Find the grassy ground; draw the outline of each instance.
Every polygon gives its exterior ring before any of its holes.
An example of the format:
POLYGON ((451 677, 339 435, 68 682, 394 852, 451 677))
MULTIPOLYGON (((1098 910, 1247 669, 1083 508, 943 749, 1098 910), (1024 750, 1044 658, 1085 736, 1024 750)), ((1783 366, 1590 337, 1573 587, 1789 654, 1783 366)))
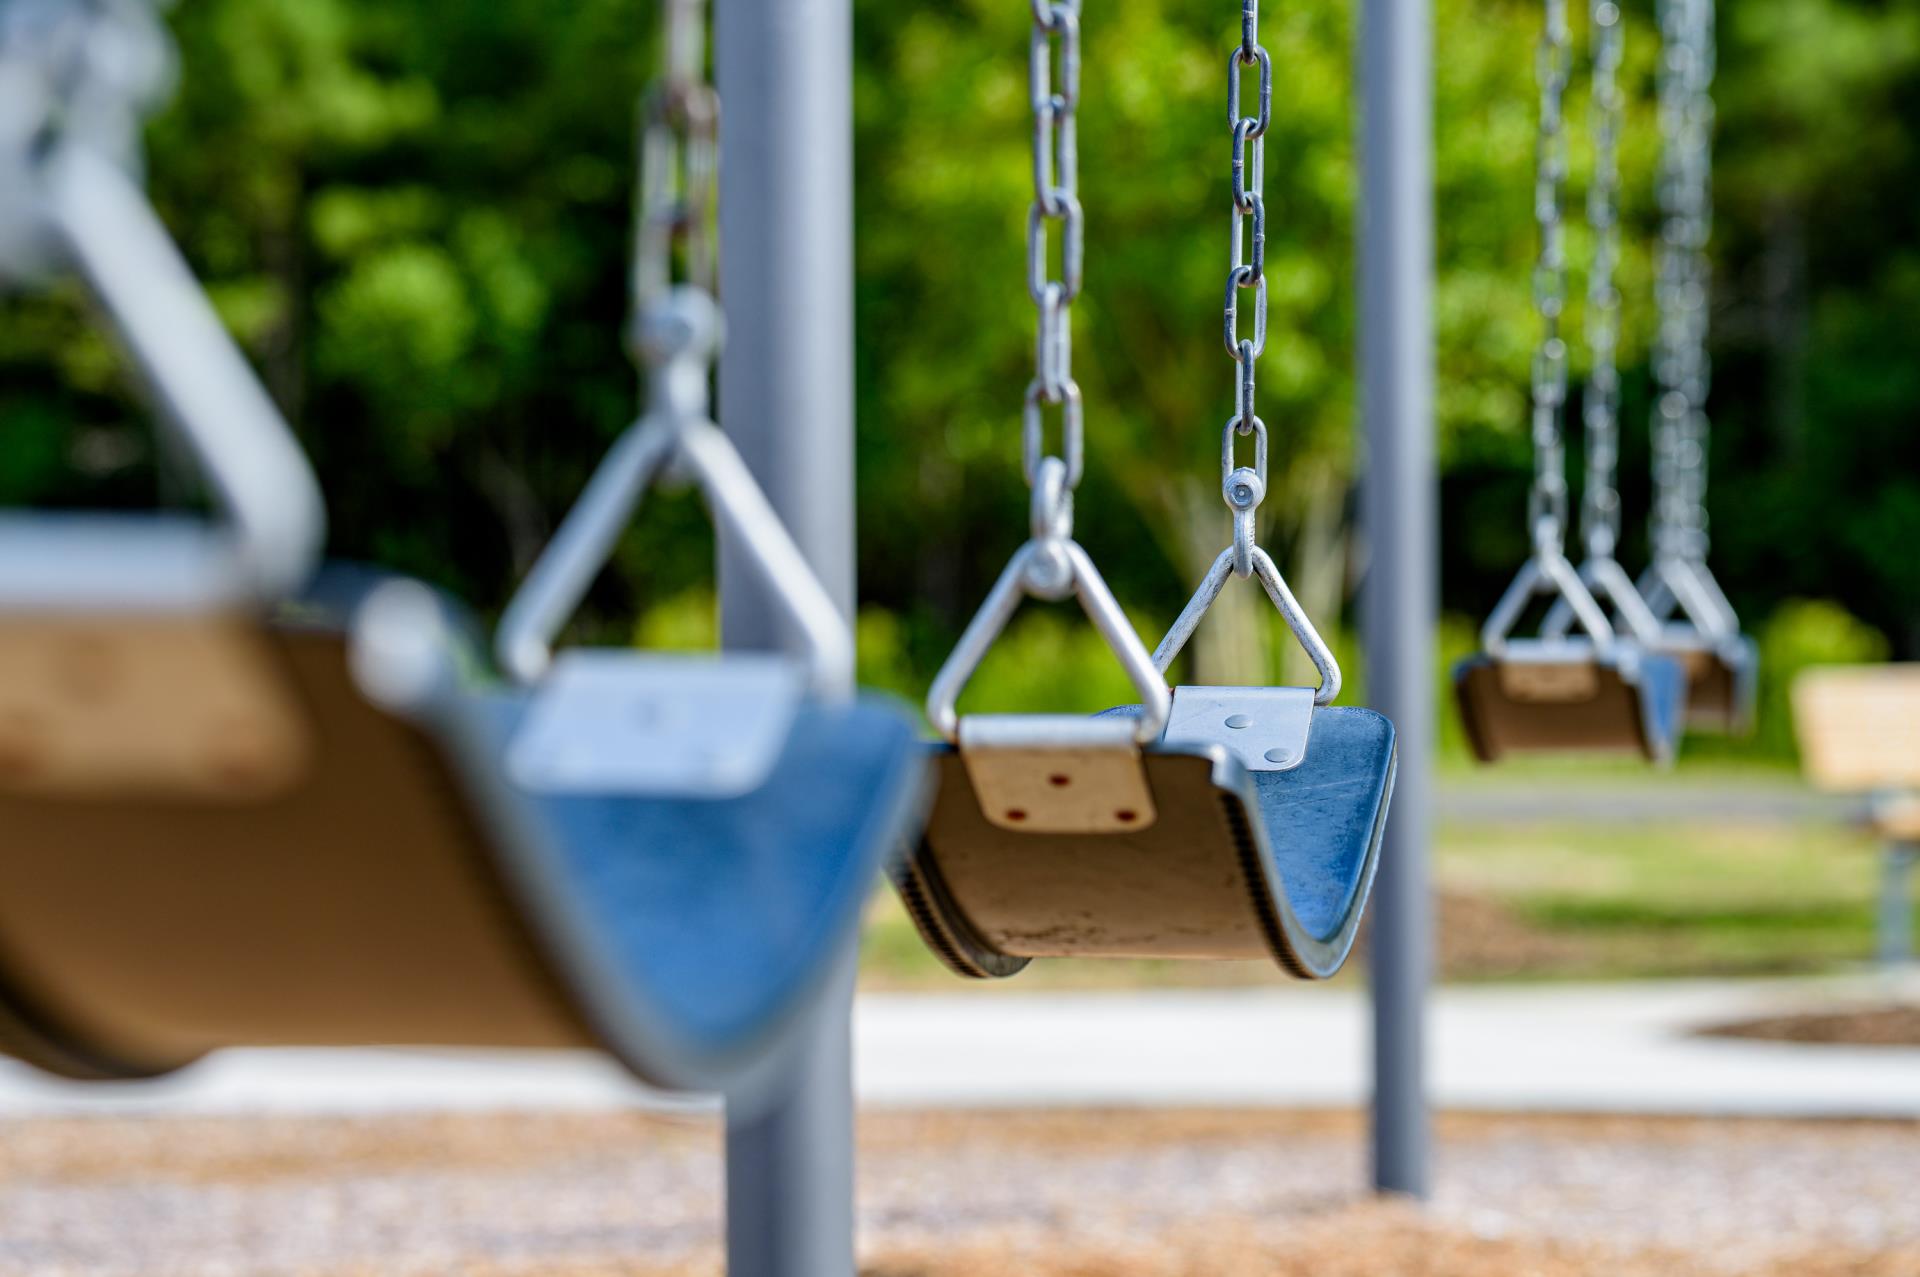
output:
MULTIPOLYGON (((1715 821, 1683 823, 1446 823, 1438 830, 1436 852, 1441 967, 1446 979, 1587 979, 1812 973, 1858 964, 1872 957, 1878 858, 1871 836, 1831 821, 1715 821)), ((1262 963, 1038 963, 1015 982, 1025 988, 1242 984, 1278 978, 1262 963)), ((875 903, 863 956, 865 983, 872 988, 954 987, 955 982, 923 947, 890 894, 875 903)), ((1688 767, 1676 781, 1648 781, 1643 772, 1600 773, 1552 763, 1495 781, 1482 772, 1464 781, 1468 786, 1619 785, 1624 807, 1638 786, 1790 783, 1781 772, 1688 767)))

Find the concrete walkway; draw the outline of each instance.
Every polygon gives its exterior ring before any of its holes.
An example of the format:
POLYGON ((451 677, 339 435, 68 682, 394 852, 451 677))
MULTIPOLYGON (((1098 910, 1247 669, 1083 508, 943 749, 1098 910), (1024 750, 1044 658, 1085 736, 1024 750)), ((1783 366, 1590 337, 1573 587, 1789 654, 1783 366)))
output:
MULTIPOLYGON (((1368 1005, 1361 990, 1295 987, 1253 991, 1047 994, 988 988, 944 995, 867 995, 859 1003, 856 1028, 861 1102, 892 1107, 1088 1106, 1341 1107, 1364 1103, 1368 1085, 1368 1005)), ((1434 1098, 1441 1108, 1565 1112, 1920 1118, 1920 1050, 1791 1045, 1691 1036, 1701 1024, 1919 993, 1863 977, 1820 981, 1449 988, 1435 998, 1431 1027, 1434 1098)), ((0 1064, 0 1116, 69 1112, 319 1112, 706 1107, 647 1093, 602 1058, 588 1054, 282 1050, 225 1052, 172 1081, 134 1086, 81 1086, 48 1081, 15 1064, 0 1064)))

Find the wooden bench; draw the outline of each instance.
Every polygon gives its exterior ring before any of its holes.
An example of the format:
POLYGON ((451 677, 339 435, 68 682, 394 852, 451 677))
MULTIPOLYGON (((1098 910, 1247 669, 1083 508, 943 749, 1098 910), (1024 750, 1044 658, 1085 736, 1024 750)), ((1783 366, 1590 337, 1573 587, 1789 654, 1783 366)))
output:
POLYGON ((1920 662, 1864 666, 1818 667, 1799 675, 1792 692, 1796 733, 1807 777, 1822 790, 1866 795, 1870 802, 1868 821, 1886 842, 1879 910, 1879 948, 1882 961, 1890 965, 1911 961, 1914 955, 1910 881, 1920 857, 1920 662))

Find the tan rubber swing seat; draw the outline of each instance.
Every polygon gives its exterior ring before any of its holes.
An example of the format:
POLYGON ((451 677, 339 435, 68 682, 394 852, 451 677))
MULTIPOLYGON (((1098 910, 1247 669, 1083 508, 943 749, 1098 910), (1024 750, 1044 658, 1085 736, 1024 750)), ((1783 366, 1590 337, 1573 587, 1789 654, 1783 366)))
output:
POLYGON ((1632 584, 1608 555, 1592 557, 1584 571, 1576 571, 1553 540, 1543 537, 1495 605, 1482 629, 1481 652, 1456 664, 1452 673, 1457 708, 1468 743, 1478 761, 1489 764, 1514 754, 1541 753, 1628 754, 1659 764, 1671 763, 1678 743, 1687 684, 1680 661, 1644 641, 1658 628, 1632 584), (1512 632, 1534 598, 1552 599, 1540 637, 1513 639, 1512 632), (1618 634, 1598 599, 1608 596, 1635 637, 1618 634))
POLYGON ((1035 814, 989 807, 959 750, 939 749, 939 793, 918 851, 895 873, 901 894, 925 941, 952 970, 968 976, 1005 976, 1041 957, 1269 959, 1301 978, 1323 978, 1339 968, 1353 942, 1377 864, 1395 769, 1394 735, 1386 718, 1364 709, 1322 709, 1315 713, 1308 759, 1292 771, 1249 772, 1222 746, 1165 744, 1134 755, 1141 789, 1113 784, 1114 768, 1079 770, 1065 753, 1051 756, 1047 787, 1064 795, 1081 782, 1098 792, 1085 796, 1088 829, 1046 832, 1018 828, 1035 814))
POLYGON ((1658 763, 1672 758, 1686 686, 1679 662, 1620 641, 1604 658, 1583 640, 1553 641, 1552 653, 1533 658, 1534 643, 1511 641, 1503 658, 1481 655, 1462 662, 1454 670, 1456 696, 1463 729, 1476 760, 1491 763, 1512 754, 1541 753, 1629 754, 1658 763))
MULTIPOLYGON (((17 775, 0 784, 0 1013, 5 1049, 55 1073, 91 1078, 155 1075, 226 1045, 598 1046, 614 1052, 643 1079, 674 1088, 751 1091, 776 1070, 855 929, 871 883, 915 816, 923 772, 908 723, 889 705, 802 705, 764 775, 739 794, 632 793, 605 785, 543 792, 515 782, 506 763, 542 704, 539 693, 467 691, 454 668, 482 665, 478 650, 447 642, 439 676, 406 705, 388 709, 368 695, 368 661, 349 642, 348 617, 432 598, 418 586, 336 569, 288 620, 265 627, 232 618, 144 625, 106 616, 59 624, 127 657, 121 677, 94 689, 83 714, 101 720, 124 706, 146 724, 144 690, 186 669, 148 635, 218 634, 228 655, 244 652, 293 731, 288 769, 169 786, 163 778, 69 777, 55 789, 17 775)), ((621 654, 636 699, 690 676, 673 661, 621 654)), ((19 680, 0 689, 0 715, 18 692, 19 680)))
MULTIPOLYGON (((1324 978, 1339 970, 1354 942, 1377 865, 1398 760, 1392 723, 1369 709, 1324 707, 1339 692, 1339 668, 1265 551, 1250 546, 1247 563, 1321 672, 1320 688, 1166 687, 1164 672, 1235 570, 1236 548, 1223 551, 1156 653, 1148 655, 1082 548, 1035 513, 1035 536, 1010 562, 929 691, 929 717, 950 740, 934 747, 939 789, 923 837, 894 877, 903 901, 928 947, 955 973, 976 978, 1013 976, 1036 957, 1267 959, 1301 978, 1324 978), (1141 692, 1142 704, 1091 718, 1055 715, 957 715, 958 693, 1025 592, 1050 597, 1073 593, 1141 692), (1064 584, 1047 574, 1055 556, 1066 567, 1064 584)), ((1058 461, 1049 458, 1036 489, 1036 512, 1049 507, 1045 482, 1059 480, 1058 461)))
POLYGON ((6 1047, 42 1067, 73 1076, 137 1076, 175 1069, 219 1045, 407 1042, 420 1045, 583 1046, 592 1041, 540 949, 508 903, 508 890, 443 758, 415 727, 369 703, 355 686, 339 629, 264 629, 242 618, 100 617, 0 626, 0 647, 41 659, 8 665, 0 686, 0 721, 61 685, 77 651, 85 654, 87 683, 68 682, 63 694, 76 708, 72 761, 46 770, 15 765, 0 780, 0 997, 9 1014, 6 1047), (89 747, 108 734, 123 741, 116 758, 89 747))

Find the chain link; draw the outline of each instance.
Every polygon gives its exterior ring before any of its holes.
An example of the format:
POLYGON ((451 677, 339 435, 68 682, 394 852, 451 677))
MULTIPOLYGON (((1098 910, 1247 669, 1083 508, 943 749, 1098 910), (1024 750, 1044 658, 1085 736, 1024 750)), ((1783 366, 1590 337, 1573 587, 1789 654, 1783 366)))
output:
POLYGON ((642 153, 632 287, 636 321, 659 306, 678 281, 711 295, 715 292, 717 265, 715 211, 718 150, 718 97, 706 77, 706 0, 662 0, 661 65, 660 77, 642 103, 642 153))
POLYGON ((44 222, 36 170, 62 144, 80 145, 138 179, 143 170, 142 133, 147 115, 171 90, 175 67, 174 48, 152 3, 143 0, 0 0, 0 148, 0 276, 34 276, 59 255, 58 238, 44 222))
POLYGON ((1223 345, 1236 364, 1235 409, 1222 431, 1222 496, 1234 519, 1234 572, 1243 577, 1252 574, 1257 510, 1265 495, 1267 472, 1267 428, 1257 415, 1255 365, 1267 341, 1268 283, 1266 272, 1265 140, 1272 118, 1273 65, 1270 54, 1258 41, 1259 0, 1242 0, 1240 37, 1227 58, 1227 119, 1230 135, 1230 254, 1223 309, 1223 345), (1256 70, 1258 89, 1256 109, 1243 114, 1242 81, 1248 67, 1256 70), (1236 465, 1236 436, 1255 437, 1255 466, 1236 465), (1252 334, 1241 335, 1241 292, 1252 291, 1252 334))
POLYGON ((1566 286, 1565 248, 1560 199, 1567 168, 1563 102, 1572 56, 1565 0, 1544 0, 1545 26, 1535 62, 1540 94, 1534 209, 1541 243, 1533 277, 1534 302, 1541 321, 1541 339, 1534 356, 1531 383, 1535 474, 1529 501, 1529 520, 1537 549, 1558 553, 1563 550, 1568 500, 1561 421, 1567 390, 1567 350, 1560 333, 1566 286))
POLYGON ((1615 278, 1619 255, 1618 192, 1619 186, 1618 141, 1622 104, 1618 75, 1624 52, 1620 8, 1616 0, 1592 0, 1590 7, 1592 62, 1590 121, 1594 152, 1593 174, 1587 197, 1587 216, 1595 244, 1587 284, 1586 336, 1591 358, 1591 370, 1583 403, 1586 456, 1586 482, 1583 500, 1583 524, 1588 556, 1602 560, 1614 557, 1620 535, 1620 498, 1617 490, 1619 378, 1617 368, 1620 298, 1615 278))
POLYGON ((1038 500, 1044 460, 1049 456, 1045 440, 1047 408, 1060 408, 1064 480, 1055 499, 1061 508, 1046 514, 1045 525, 1071 531, 1071 497, 1084 472, 1084 416, 1081 392, 1072 374, 1071 312, 1084 280, 1084 215, 1078 196, 1077 114, 1081 68, 1079 0, 1031 0, 1032 24, 1029 46, 1029 91, 1033 116, 1032 155, 1033 198, 1027 225, 1027 289, 1037 309, 1035 375, 1027 387, 1023 408, 1023 471, 1038 500), (1050 277, 1052 225, 1060 230, 1060 279, 1050 277))
POLYGON ((1657 188, 1663 223, 1656 272, 1656 301, 1660 319, 1653 367, 1659 389, 1653 419, 1655 497, 1652 531, 1657 553, 1703 563, 1708 552, 1708 523, 1704 504, 1707 478, 1708 421, 1706 408, 1711 372, 1706 342, 1711 282, 1707 249, 1711 228, 1711 140, 1714 112, 1710 92, 1714 57, 1713 0, 1661 0, 1660 13, 1663 46, 1659 82, 1659 117, 1663 147, 1657 188))

